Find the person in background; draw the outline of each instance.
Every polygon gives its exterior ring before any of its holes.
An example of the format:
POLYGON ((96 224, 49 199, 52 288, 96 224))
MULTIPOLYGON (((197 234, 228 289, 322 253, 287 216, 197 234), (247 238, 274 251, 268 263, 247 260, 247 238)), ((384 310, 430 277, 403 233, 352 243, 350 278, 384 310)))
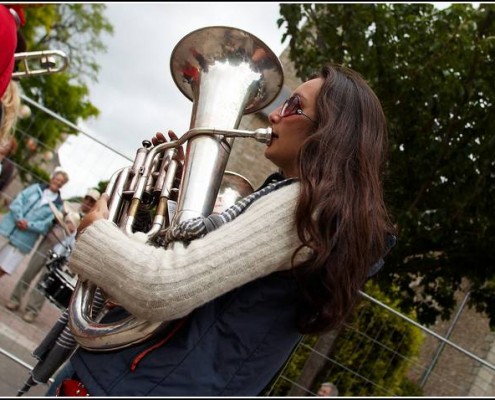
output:
POLYGON ((93 188, 92 188, 87 191, 81 203, 79 210, 80 216, 83 217, 93 208, 96 202, 100 197, 101 195, 99 191, 93 188))
MULTIPOLYGON (((262 187, 221 214, 187 220, 167 232, 167 240, 175 245, 170 247, 156 247, 142 231, 127 235, 113 222, 108 220, 108 196, 104 194, 81 222, 70 266, 80 279, 91 281, 121 306, 110 309, 104 320, 113 320, 124 310, 140 319, 160 323, 166 322, 165 328, 142 342, 111 351, 76 350, 47 392, 47 396, 72 396, 71 387, 92 396, 258 396, 267 388, 305 334, 319 334, 339 327, 348 316, 359 297, 359 291, 394 243, 394 230, 384 201, 381 176, 387 149, 387 123, 380 102, 366 81, 355 71, 340 65, 329 65, 300 85, 284 103, 269 114, 272 136, 264 154, 280 171, 268 177, 262 187)), ((166 139, 162 134, 156 134, 154 145, 166 139)), ((169 138, 177 136, 169 130, 169 138)))
POLYGON ((15 66, 15 52, 25 50, 25 41, 19 27, 25 24, 25 16, 22 4, 0 4, 0 159, 1 163, 0 170, 0 191, 3 191, 13 178, 15 167, 8 156, 14 152, 17 147, 17 141, 12 137, 18 117, 21 101, 19 91, 18 84, 12 80, 12 76, 15 66))
POLYGON ((24 24, 24 13, 21 5, 0 4, 0 142, 8 138, 14 129, 17 118, 20 105, 20 99, 19 90, 16 82, 12 81, 12 75, 15 65, 14 55, 18 46, 19 30, 20 26, 24 24))
POLYGON ((13 9, 7 4, 0 4, 0 44, 1 42, 0 51, 0 98, 2 97, 8 85, 11 80, 15 62, 14 57, 17 45, 17 32, 20 24, 20 20, 18 20, 19 15, 16 11, 12 12, 13 9))
MULTIPOLYGON (((66 229, 66 233, 61 241, 53 246, 51 250, 60 257, 67 259, 70 255, 74 246, 76 233, 80 222, 80 217, 79 213, 73 212, 68 212, 64 218, 64 224, 66 229)), ((22 317, 24 321, 31 323, 37 318, 45 302, 46 298, 44 294, 38 288, 38 284, 43 280, 43 275, 40 276, 30 293, 27 303, 25 307, 25 312, 22 317)), ((22 298, 29 286, 25 284, 21 277, 12 294, 9 303, 7 303, 6 307, 13 311, 18 309, 22 298)), ((49 251, 44 257, 45 264, 50 253, 49 251)))
MULTIPOLYGON (((55 223, 52 228, 39 244, 23 274, 19 279, 11 295, 9 301, 5 304, 6 308, 12 311, 16 311, 20 308, 21 302, 28 290, 32 281, 36 278, 47 262, 47 255, 54 245, 61 242, 64 237, 67 233, 59 223, 55 223)), ((44 303, 45 298, 43 294, 36 290, 32 290, 31 292, 23 319, 27 322, 33 322, 38 315, 44 303)), ((82 217, 91 210, 95 203, 100 198, 100 192, 95 189, 89 189, 85 195, 77 211, 69 209, 67 213, 76 212, 82 217)))
POLYGON ((331 397, 338 396, 338 389, 333 383, 329 382, 325 382, 321 384, 319 389, 317 393, 317 396, 327 397, 331 397))
MULTIPOLYGON (((10 81, 7 86, 3 95, 0 99, 0 187, 0 191, 3 192, 13 179, 15 177, 16 167, 10 156, 16 151, 18 143, 13 134, 17 121, 21 103, 20 101, 19 90, 16 82, 10 81)), ((9 197, 2 196, 2 201, 3 205, 9 205, 12 199, 9 197)))
POLYGON ((12 135, 15 129, 19 113, 21 103, 18 85, 15 81, 10 81, 6 88, 4 93, 0 100, 0 142, 6 142, 12 135))
POLYGON ((16 168, 14 162, 9 158, 17 149, 18 145, 17 141, 14 136, 10 136, 0 144, 0 192, 2 192, 10 183, 14 177, 14 175, 16 168))
POLYGON ((60 190, 69 178, 68 174, 62 170, 54 172, 48 184, 42 183, 36 183, 29 186, 18 194, 10 205, 9 210, 4 216, 0 224, 0 277, 6 274, 12 274, 18 267, 25 256, 30 253, 40 236, 46 234, 52 225, 55 217, 51 208, 50 204, 60 210, 62 205, 60 190))
POLYGON ((72 202, 64 202, 64 208, 68 211, 72 211, 80 213, 81 218, 85 216, 92 208, 101 195, 97 189, 91 188, 86 193, 83 198, 81 202, 76 203, 72 202))

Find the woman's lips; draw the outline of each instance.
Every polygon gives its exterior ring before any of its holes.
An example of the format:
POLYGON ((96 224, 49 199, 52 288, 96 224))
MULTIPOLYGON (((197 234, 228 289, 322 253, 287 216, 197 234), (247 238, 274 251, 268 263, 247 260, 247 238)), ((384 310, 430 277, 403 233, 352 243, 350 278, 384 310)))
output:
POLYGON ((270 142, 267 143, 268 146, 272 144, 270 143, 272 143, 274 139, 278 138, 278 135, 274 132, 272 132, 270 142))

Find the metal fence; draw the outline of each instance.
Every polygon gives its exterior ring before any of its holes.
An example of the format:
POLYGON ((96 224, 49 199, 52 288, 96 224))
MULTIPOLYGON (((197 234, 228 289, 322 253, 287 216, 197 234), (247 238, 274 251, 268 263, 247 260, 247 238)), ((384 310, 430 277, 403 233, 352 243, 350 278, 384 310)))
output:
MULTIPOLYGON (((339 331, 320 336, 305 336, 295 349, 290 360, 280 372, 277 378, 266 391, 265 396, 316 396, 321 382, 332 382, 338 389, 338 396, 495 396, 495 333, 490 331, 487 318, 466 307, 469 290, 458 292, 458 305, 454 317, 449 321, 439 321, 435 326, 427 328, 419 324, 410 316, 403 315, 390 306, 367 293, 366 288, 362 293, 362 301, 350 320, 339 331)), ((33 324, 27 324, 21 319, 21 315, 0 307, 0 357, 1 361, 0 396, 12 396, 24 381, 35 360, 29 354, 49 330, 60 314, 60 310, 51 302, 46 302, 41 314, 33 324)), ((24 96, 23 101, 85 135, 97 146, 103 146, 107 152, 114 150, 78 127, 24 96)), ((5 303, 29 258, 28 256, 15 275, 4 277, 0 282, 0 299, 5 303)), ((28 394, 33 396, 42 395, 46 388, 36 387, 28 394)), ((22 137, 30 136, 29 132, 21 132, 22 137)))
POLYGON ((281 391, 286 395, 302 396, 315 395, 321 382, 331 382, 336 385, 341 396, 493 396, 495 392, 495 334, 489 330, 488 321, 472 310, 465 308, 468 293, 459 293, 461 298, 456 315, 449 321, 439 322, 432 331, 363 292, 364 298, 352 321, 344 325, 343 329, 318 338, 305 337, 294 353, 293 360, 299 355, 310 361, 302 364, 302 370, 291 371, 286 367, 270 390, 271 395, 281 391), (418 352, 411 351, 411 342, 420 347, 418 352))

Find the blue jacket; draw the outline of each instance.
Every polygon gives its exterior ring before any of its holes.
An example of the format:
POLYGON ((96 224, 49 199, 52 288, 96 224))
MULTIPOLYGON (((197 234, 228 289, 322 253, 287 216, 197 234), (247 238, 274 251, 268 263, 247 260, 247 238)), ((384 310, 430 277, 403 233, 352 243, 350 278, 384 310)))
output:
MULTIPOLYGON (((0 224, 0 235, 9 238, 11 244, 24 254, 28 254, 32 249, 40 235, 45 235, 52 226, 54 219, 54 215, 50 208, 49 204, 39 205, 43 192, 49 185, 37 183, 29 186, 18 194, 12 202, 10 206, 10 211, 5 214, 0 224), (17 229, 16 222, 22 219, 28 220, 28 229, 24 230, 17 229)), ((58 209, 62 209, 62 200, 59 193, 57 197, 53 203, 58 209)))

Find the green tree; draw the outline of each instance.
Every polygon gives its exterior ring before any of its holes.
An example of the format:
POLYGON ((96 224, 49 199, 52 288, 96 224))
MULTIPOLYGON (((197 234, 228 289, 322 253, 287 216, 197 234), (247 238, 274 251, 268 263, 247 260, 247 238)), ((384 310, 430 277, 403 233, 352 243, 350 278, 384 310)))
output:
MULTIPOLYGON (((90 3, 62 3, 60 4, 44 4, 40 6, 25 8, 26 24, 22 28, 22 33, 25 38, 28 51, 53 50, 62 50, 68 56, 69 66, 65 71, 47 75, 20 78, 19 82, 25 95, 69 121, 75 122, 98 116, 99 110, 90 102, 87 82, 96 81, 100 67, 95 59, 95 55, 106 50, 102 38, 102 34, 113 34, 113 27, 104 16, 105 5, 90 3)), ((46 180, 47 174, 36 155, 45 148, 54 148, 69 135, 78 133, 41 111, 33 110, 32 118, 19 120, 17 132, 20 144, 14 160, 21 165, 21 177, 26 178, 29 172, 46 180), (29 149, 28 139, 38 145, 35 151, 29 149)), ((17 68, 22 70, 22 63, 18 63, 17 68)))
POLYGON ((454 293, 463 282, 469 282, 472 295, 470 304, 490 317, 491 325, 495 327, 495 221, 492 202, 495 197, 495 140, 493 102, 495 95, 495 5, 481 3, 477 9, 469 4, 455 4, 440 11, 430 4, 309 4, 281 4, 278 25, 286 28, 282 41, 289 39, 290 57, 300 78, 306 77, 327 62, 342 63, 362 73, 374 89, 381 100, 389 121, 390 139, 390 154, 385 182, 386 198, 399 231, 398 245, 391 253, 379 279, 382 288, 398 298, 398 305, 403 311, 415 310, 420 322, 431 325, 438 317, 448 318, 455 304, 454 293))

